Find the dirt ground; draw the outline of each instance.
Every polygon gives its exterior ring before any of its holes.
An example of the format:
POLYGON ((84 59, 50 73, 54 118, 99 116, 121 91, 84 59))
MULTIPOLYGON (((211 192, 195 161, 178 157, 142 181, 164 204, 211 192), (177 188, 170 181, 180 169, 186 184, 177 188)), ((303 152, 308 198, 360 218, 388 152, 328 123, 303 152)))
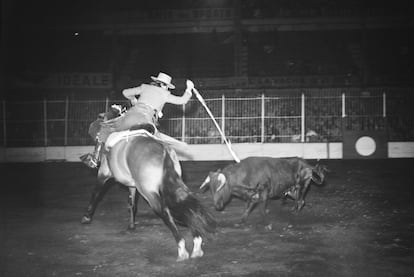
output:
MULTIPOLYGON (((299 214, 292 213, 293 201, 282 205, 280 200, 270 202, 268 219, 272 225, 272 230, 265 229, 259 209, 254 210, 245 225, 237 223, 244 208, 244 202, 234 198, 222 213, 213 209, 210 192, 202 193, 197 189, 209 171, 224 167, 229 162, 183 162, 185 182, 212 212, 219 223, 217 234, 203 243, 204 257, 178 263, 176 244, 169 230, 141 199, 137 219, 138 223, 135 231, 127 231, 128 220, 127 201, 128 192, 124 188, 116 186, 110 190, 98 208, 91 225, 81 225, 80 221, 95 181, 94 174, 79 163, 0 164, 1 180, 0 276, 343 276, 414 276, 414 184, 413 159, 389 159, 385 160, 334 160, 320 161, 329 167, 328 184, 323 187, 312 186, 306 200, 307 204, 299 214)), ((189 232, 183 228, 187 241, 187 249, 192 250, 192 242, 189 232)))

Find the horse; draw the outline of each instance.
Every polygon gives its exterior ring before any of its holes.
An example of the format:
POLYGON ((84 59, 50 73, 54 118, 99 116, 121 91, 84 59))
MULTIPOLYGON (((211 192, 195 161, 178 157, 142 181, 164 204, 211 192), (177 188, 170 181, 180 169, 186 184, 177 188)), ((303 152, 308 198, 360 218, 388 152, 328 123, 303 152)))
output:
MULTIPOLYGON (((90 224, 92 221, 97 207, 100 202, 109 189, 111 187, 117 184, 123 186, 120 184, 113 178, 111 178, 106 181, 97 182, 93 190, 90 198, 89 203, 81 220, 81 224, 90 224)), ((116 117, 111 117, 111 112, 106 113, 103 121, 99 118, 91 123, 89 130, 91 137, 94 137, 99 131, 100 124, 106 119, 110 120, 116 117), (109 117, 105 116, 109 113, 109 117)), ((182 171, 180 163, 177 154, 172 147, 167 148, 172 159, 174 163, 174 167, 177 173, 181 177, 182 175, 182 171)), ((129 207, 136 209, 139 198, 139 194, 132 190, 131 189, 128 197, 128 201, 129 207), (131 203, 132 200, 135 203, 131 203)), ((135 126, 134 130, 145 130, 153 134, 154 134, 156 130, 154 126, 146 124, 143 124, 135 126)), ((128 226, 129 230, 135 230, 135 218, 136 210, 129 213, 134 217, 130 216, 130 222, 128 226)), ((121 137, 122 139, 123 133, 114 133, 109 141, 110 145, 117 141, 121 137)), ((178 142, 173 145, 178 147, 180 147, 178 142)), ((105 159, 105 154, 100 155, 105 159)), ((93 169, 93 173, 95 174, 95 169, 93 169)), ((108 148, 108 142, 107 145, 108 148)))
MULTIPOLYGON (((139 134, 131 137, 130 135, 119 140, 107 149, 103 156, 97 177, 99 184, 92 195, 87 211, 83 218, 81 223, 90 223, 97 204, 109 187, 115 183, 119 183, 127 187, 130 193, 129 203, 130 219, 129 228, 135 228, 135 217, 137 210, 137 203, 139 196, 143 197, 152 209, 163 221, 171 231, 177 243, 178 253, 177 261, 187 260, 190 256, 185 246, 185 240, 176 225, 181 225, 189 228, 193 238, 193 247, 191 258, 202 257, 204 253, 201 247, 203 237, 215 232, 216 222, 213 217, 184 183, 181 176, 181 168, 177 169, 177 165, 175 153, 169 146, 145 130, 138 130, 139 134)), ((108 142, 112 139, 108 137, 108 142)))

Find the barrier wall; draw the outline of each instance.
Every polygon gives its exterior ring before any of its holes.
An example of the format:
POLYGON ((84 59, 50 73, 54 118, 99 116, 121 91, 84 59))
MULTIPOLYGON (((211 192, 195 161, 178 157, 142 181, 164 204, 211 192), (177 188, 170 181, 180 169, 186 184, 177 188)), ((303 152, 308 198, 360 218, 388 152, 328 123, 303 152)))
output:
MULTIPOLYGON (((232 144, 232 148, 238 157, 241 159, 251 156, 263 156, 282 157, 299 156, 308 159, 343 159, 343 143, 268 143, 264 144, 260 143, 244 143, 242 144, 232 144)), ((94 146, 68 146, 66 147, 41 147, 19 148, 0 148, 0 162, 37 162, 56 161, 79 162, 79 156, 92 151, 94 146)), ((189 145, 191 156, 179 154, 181 160, 207 161, 212 160, 233 160, 232 156, 224 144, 208 144, 204 145, 189 145)), ((387 142, 388 152, 388 158, 414 158, 414 142, 387 142)))

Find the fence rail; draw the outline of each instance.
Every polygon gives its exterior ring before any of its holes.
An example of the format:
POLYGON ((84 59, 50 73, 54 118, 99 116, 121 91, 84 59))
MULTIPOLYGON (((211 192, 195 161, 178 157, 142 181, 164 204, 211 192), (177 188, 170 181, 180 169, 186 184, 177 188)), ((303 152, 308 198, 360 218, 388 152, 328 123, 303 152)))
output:
MULTIPOLYGON (((306 142, 341 142, 343 130, 382 130, 387 132, 389 141, 414 141, 414 98, 407 90, 389 89, 373 89, 363 91, 359 89, 310 89, 277 95, 266 91, 254 97, 231 97, 223 95, 215 98, 207 98, 206 102, 229 140, 235 143, 306 142)), ((7 147, 32 146, 64 146, 89 145, 93 143, 87 132, 90 123, 95 120, 98 114, 105 111, 112 103, 127 104, 125 100, 111 100, 107 98, 95 100, 74 100, 67 98, 60 100, 22 101, 9 101, 3 100, 0 109, 1 124, 0 129, 0 145, 7 147)), ((173 137, 191 144, 200 144, 223 143, 219 133, 204 108, 195 98, 184 106, 166 105, 164 109, 165 118, 160 119, 160 130, 173 137)))

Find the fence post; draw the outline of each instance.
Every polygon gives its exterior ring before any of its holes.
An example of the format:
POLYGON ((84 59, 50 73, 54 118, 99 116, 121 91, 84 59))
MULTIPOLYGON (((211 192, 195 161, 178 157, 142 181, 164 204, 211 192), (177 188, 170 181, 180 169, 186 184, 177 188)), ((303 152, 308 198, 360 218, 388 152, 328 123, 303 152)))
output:
POLYGON ((346 111, 345 102, 346 104, 345 99, 345 93, 342 93, 342 116, 343 118, 346 117, 346 111))
POLYGON ((64 146, 67 146, 68 138, 68 115, 69 101, 68 96, 66 96, 65 103, 65 111, 64 128, 64 146))
POLYGON ((305 96, 303 92, 302 91, 301 98, 301 141, 302 143, 305 142, 305 96))
POLYGON ((44 98, 43 103, 43 110, 44 132, 44 146, 47 146, 47 134, 48 136, 47 127, 47 102, 46 98, 44 98))
MULTIPOLYGON (((221 128, 224 134, 225 134, 225 97, 223 93, 222 97, 222 101, 221 118, 221 128)), ((222 137, 221 139, 221 143, 224 143, 224 141, 222 137)))
POLYGON ((264 143, 265 141, 265 108, 265 98, 264 93, 262 93, 261 102, 261 143, 264 143))
POLYGON ((185 104, 183 104, 182 107, 183 114, 182 117, 182 139, 181 139, 184 143, 185 141, 185 104))
POLYGON ((6 100, 3 100, 2 102, 3 110, 2 108, 3 112, 3 146, 6 147, 7 143, 7 130, 6 125, 7 127, 6 120, 6 100))
POLYGON ((386 115, 386 94, 387 93, 383 92, 383 116, 385 119, 386 115))

